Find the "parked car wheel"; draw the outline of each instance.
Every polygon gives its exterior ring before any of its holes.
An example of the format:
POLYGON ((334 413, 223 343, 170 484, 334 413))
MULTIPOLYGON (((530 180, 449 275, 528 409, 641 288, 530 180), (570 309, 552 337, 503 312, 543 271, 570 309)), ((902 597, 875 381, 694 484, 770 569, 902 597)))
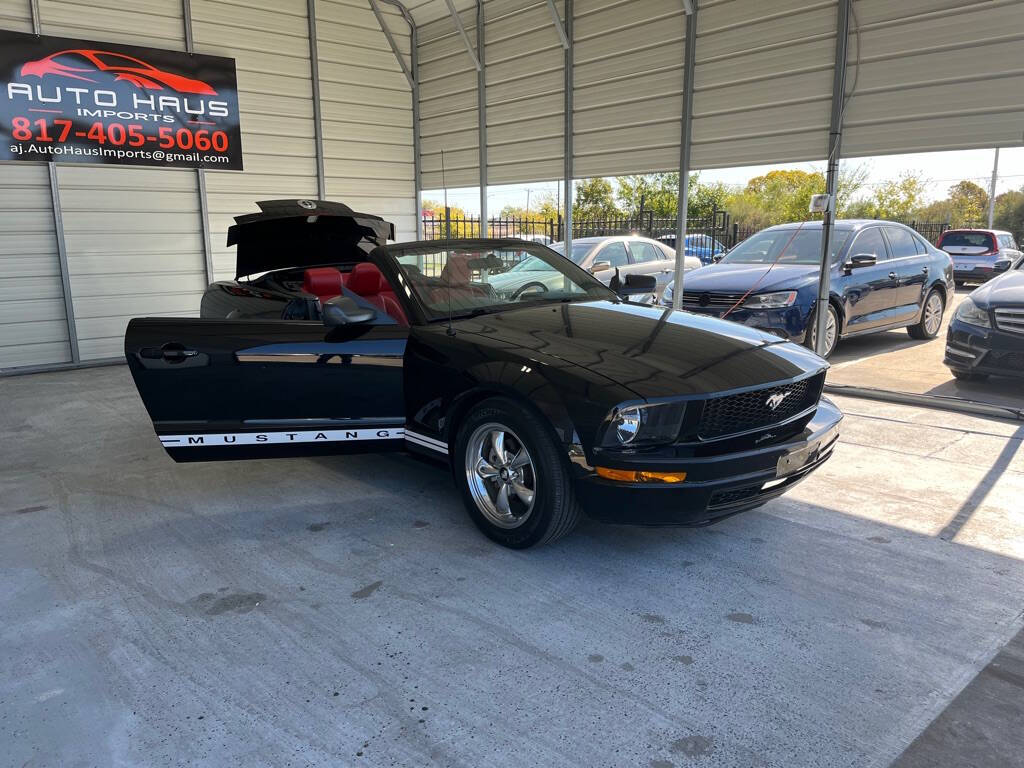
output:
POLYGON ((978 382, 983 381, 989 378, 987 374, 972 373, 970 372, 952 369, 952 373, 955 378, 960 381, 971 382, 978 382))
MULTIPOLYGON (((827 308, 828 312, 828 316, 826 322, 826 348, 825 352, 822 356, 827 359, 832 355, 838 343, 839 335, 839 325, 838 314, 833 306, 830 303, 827 308)), ((816 318, 816 314, 812 314, 808 322, 810 323, 810 346, 812 350, 817 350, 816 337, 817 329, 816 318)))
POLYGON ((922 340, 935 338, 941 327, 945 306, 945 302, 941 293, 936 289, 932 289, 926 297, 920 320, 917 324, 906 327, 911 338, 922 340))
POLYGON ((573 491, 567 459, 545 423, 531 412, 507 398, 489 398, 476 406, 460 427, 455 446, 455 473, 470 517, 486 536, 507 547, 524 548, 552 541, 568 533, 578 522, 581 512, 573 491))

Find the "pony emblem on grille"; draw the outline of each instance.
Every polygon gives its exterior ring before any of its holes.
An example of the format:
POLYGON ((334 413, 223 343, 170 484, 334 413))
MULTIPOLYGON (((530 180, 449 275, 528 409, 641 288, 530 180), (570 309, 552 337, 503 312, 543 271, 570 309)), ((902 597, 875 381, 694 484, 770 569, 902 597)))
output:
POLYGON ((791 393, 787 391, 785 392, 780 392, 772 395, 767 399, 765 405, 774 412, 791 393))

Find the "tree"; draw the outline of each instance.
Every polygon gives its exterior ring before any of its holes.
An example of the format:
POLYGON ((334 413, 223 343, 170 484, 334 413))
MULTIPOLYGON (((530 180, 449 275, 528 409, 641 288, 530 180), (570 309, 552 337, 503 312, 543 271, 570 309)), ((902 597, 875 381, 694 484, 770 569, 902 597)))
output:
POLYGON ((844 216, 852 218, 868 218, 892 220, 909 220, 921 209, 925 192, 925 182, 920 172, 905 172, 896 179, 886 181, 877 185, 871 197, 854 201, 842 212, 844 216))
POLYGON ((605 178, 598 177, 592 179, 577 181, 575 187, 573 206, 573 216, 576 220, 607 218, 622 215, 616 206, 611 183, 605 178))
MULTIPOLYGON (((616 178, 617 198, 623 212, 629 216, 638 216, 642 210, 658 217, 675 217, 678 211, 679 172, 664 172, 644 175, 621 176, 616 178)), ((697 174, 691 174, 689 178, 689 193, 692 193, 697 180, 697 174)))
POLYGON ((688 217, 703 219, 710 218, 716 211, 727 210, 729 201, 739 192, 738 188, 728 185, 723 182, 713 182, 709 184, 699 183, 699 178, 696 183, 691 185, 688 195, 688 217))
POLYGON ((987 221, 988 195, 985 189, 973 182, 964 179, 949 188, 949 199, 952 210, 952 222, 954 226, 980 225, 983 221, 987 221))
POLYGON ((995 205, 994 227, 1007 230, 1014 234, 1019 242, 1024 236, 1024 188, 1005 192, 996 197, 995 205))
POLYGON ((449 205, 450 230, 447 234, 444 226, 445 216, 445 208, 443 202, 424 200, 421 206, 421 211, 423 219, 432 219, 438 223, 428 228, 427 232, 432 233, 439 237, 449 235, 453 237, 478 237, 480 231, 478 216, 475 220, 469 216, 465 210, 458 206, 449 205))
MULTIPOLYGON (((749 180, 743 191, 736 198, 737 207, 752 212, 756 210, 761 212, 761 218, 771 224, 808 220, 812 217, 808 210, 811 196, 825 192, 825 184, 824 174, 797 170, 775 170, 749 180)), ((746 221, 742 221, 745 226, 749 226, 746 221)))

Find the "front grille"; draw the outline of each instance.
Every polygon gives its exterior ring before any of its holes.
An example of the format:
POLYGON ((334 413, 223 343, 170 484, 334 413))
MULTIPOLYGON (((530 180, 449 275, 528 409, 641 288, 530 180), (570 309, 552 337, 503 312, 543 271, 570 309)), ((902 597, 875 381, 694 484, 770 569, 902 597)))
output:
POLYGON ((684 291, 683 298, 683 304, 684 308, 698 309, 704 308, 729 309, 739 302, 743 297, 744 293, 726 293, 696 292, 684 291))
POLYGON ((1000 308, 995 310, 995 318, 997 329, 1012 333, 1024 334, 1024 308, 1000 308))
POLYGON ((738 394, 714 398, 705 401, 697 435, 702 439, 712 439, 767 427, 786 421, 816 404, 820 396, 824 380, 824 373, 797 382, 738 394))
POLYGON ((708 507, 711 509, 731 505, 756 496, 761 492, 762 485, 756 485, 733 489, 715 491, 710 497, 708 507))
POLYGON ((985 357, 982 364, 988 367, 992 367, 1015 371, 1024 371, 1024 352, 1007 352, 991 351, 985 357))

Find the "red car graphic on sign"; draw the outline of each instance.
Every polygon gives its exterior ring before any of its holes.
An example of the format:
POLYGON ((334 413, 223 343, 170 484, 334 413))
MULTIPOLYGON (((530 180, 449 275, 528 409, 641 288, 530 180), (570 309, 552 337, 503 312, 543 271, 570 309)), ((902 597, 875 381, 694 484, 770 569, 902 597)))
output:
POLYGON ((89 82, 101 82, 102 73, 113 75, 115 81, 125 81, 146 90, 163 90, 165 87, 184 94, 216 95, 216 91, 205 82, 161 70, 142 60, 123 54, 98 50, 75 49, 57 52, 38 60, 26 62, 21 69, 21 76, 41 76, 54 75, 89 82))

